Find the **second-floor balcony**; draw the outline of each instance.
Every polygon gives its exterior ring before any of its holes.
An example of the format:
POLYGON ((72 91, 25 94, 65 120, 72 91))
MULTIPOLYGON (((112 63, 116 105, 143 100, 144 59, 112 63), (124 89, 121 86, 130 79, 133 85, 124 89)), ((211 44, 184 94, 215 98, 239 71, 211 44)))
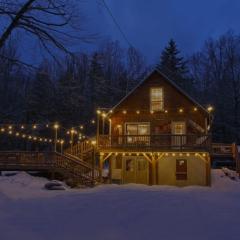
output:
POLYGON ((161 134, 159 135, 100 135, 98 138, 98 148, 101 150, 114 150, 144 151, 185 151, 183 150, 190 151, 209 151, 211 144, 211 135, 199 134, 178 135, 168 134, 161 134))

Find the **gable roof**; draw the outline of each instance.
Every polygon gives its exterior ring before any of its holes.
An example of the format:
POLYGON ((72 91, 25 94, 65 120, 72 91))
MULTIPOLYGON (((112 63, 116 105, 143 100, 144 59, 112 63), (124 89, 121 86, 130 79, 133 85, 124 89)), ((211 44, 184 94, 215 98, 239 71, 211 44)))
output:
POLYGON ((147 75, 141 82, 126 95, 114 106, 110 109, 113 110, 116 108, 130 96, 137 89, 155 72, 162 76, 165 80, 182 94, 193 103, 201 109, 208 114, 210 114, 209 113, 206 108, 205 108, 188 94, 180 87, 166 75, 163 72, 156 68, 147 75))

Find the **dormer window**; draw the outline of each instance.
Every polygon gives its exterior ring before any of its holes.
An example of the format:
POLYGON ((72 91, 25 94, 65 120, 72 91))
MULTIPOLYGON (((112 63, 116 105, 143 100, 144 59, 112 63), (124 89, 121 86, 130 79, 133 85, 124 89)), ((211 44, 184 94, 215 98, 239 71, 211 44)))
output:
POLYGON ((152 112, 163 111, 164 109, 163 91, 163 88, 151 88, 150 91, 150 111, 152 112))

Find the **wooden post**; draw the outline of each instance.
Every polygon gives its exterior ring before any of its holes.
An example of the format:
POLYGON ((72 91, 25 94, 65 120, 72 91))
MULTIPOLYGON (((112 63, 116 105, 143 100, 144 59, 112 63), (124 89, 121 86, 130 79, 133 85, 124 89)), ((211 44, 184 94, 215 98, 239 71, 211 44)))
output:
POLYGON ((99 162, 99 180, 101 184, 103 181, 102 173, 103 169, 103 155, 104 154, 100 153, 99 162))
POLYGON ((155 157, 152 157, 152 185, 156 185, 156 161, 155 157))
POLYGON ((206 184, 207 186, 211 186, 211 160, 209 154, 206 158, 206 184))
POLYGON ((93 145, 92 158, 92 186, 94 186, 95 182, 95 163, 96 159, 95 156, 96 158, 95 154, 96 156, 95 152, 95 148, 93 145))

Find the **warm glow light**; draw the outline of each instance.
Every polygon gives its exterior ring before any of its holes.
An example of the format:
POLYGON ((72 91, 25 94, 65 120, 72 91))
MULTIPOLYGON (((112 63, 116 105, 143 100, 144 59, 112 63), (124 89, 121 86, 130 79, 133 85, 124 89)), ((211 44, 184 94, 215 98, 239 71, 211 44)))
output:
POLYGON ((207 110, 210 114, 214 109, 212 106, 208 106, 207 109, 207 110))
POLYGON ((181 108, 179 109, 179 113, 183 113, 184 110, 181 108))
POLYGON ((16 136, 19 136, 19 133, 17 131, 16 136))
POLYGON ((202 154, 203 157, 207 157, 206 156, 205 152, 204 154, 202 154))
POLYGON ((127 111, 125 110, 123 110, 123 114, 127 114, 127 111))
POLYGON ((38 127, 35 125, 33 125, 33 129, 36 129, 38 127))
POLYGON ((140 114, 140 111, 138 110, 135 112, 138 114, 140 114))
POLYGON ((165 156, 168 156, 170 154, 166 153, 165 152, 165 156))
POLYGON ((72 128, 70 132, 72 133, 70 134, 72 134, 76 133, 75 132, 74 128, 73 130, 72 128))
POLYGON ((163 112, 168 113, 168 110, 166 110, 163 112))
POLYGON ((97 114, 101 114, 101 111, 99 110, 97 110, 97 114))
POLYGON ((102 113, 102 117, 105 118, 106 117, 106 113, 102 113))
POLYGON ((5 129, 3 128, 1 128, 1 132, 5 132, 5 129))
POLYGON ((64 140, 61 140, 61 144, 64 144, 64 140))
POLYGON ((189 157, 191 155, 188 153, 185 155, 189 157))
POLYGON ((25 128, 23 124, 21 127, 21 129, 24 129, 25 128))
POLYGON ((9 129, 11 130, 12 128, 11 124, 8 128, 9 129))
POLYGON ((45 138, 44 141, 45 142, 49 141, 45 138))
POLYGON ((83 129, 85 127, 82 125, 81 124, 80 129, 83 129))
POLYGON ((92 120, 91 123, 94 124, 95 124, 95 120, 92 120))
POLYGON ((38 140, 42 142, 43 139, 41 138, 38 140))
POLYGON ((180 152, 179 156, 183 156, 182 152, 181 154, 180 152))
POLYGON ((47 129, 49 126, 47 123, 46 125, 47 129))
POLYGON ((36 141, 37 139, 37 137, 34 137, 33 140, 36 141))
POLYGON ((50 144, 52 141, 52 139, 49 139, 50 144))
POLYGON ((24 134, 21 136, 24 138, 26 138, 26 135, 24 134))
POLYGON ((172 153, 172 156, 176 156, 176 154, 174 153, 172 153))
POLYGON ((151 114, 154 114, 154 111, 150 111, 151 114))
POLYGON ((111 110, 108 112, 113 113, 113 110, 111 110))
POLYGON ((30 135, 27 137, 30 139, 32 139, 32 136, 30 135))
POLYGON ((199 110, 198 109, 197 107, 193 107, 195 108, 193 109, 195 112, 199 110))
POLYGON ((56 123, 55 125, 54 123, 54 129, 56 129, 56 131, 59 127, 60 126, 56 123))
POLYGON ((96 145, 96 141, 94 140, 92 141, 91 142, 92 145, 96 145))
POLYGON ((7 132, 11 135, 12 133, 12 131, 7 132))

